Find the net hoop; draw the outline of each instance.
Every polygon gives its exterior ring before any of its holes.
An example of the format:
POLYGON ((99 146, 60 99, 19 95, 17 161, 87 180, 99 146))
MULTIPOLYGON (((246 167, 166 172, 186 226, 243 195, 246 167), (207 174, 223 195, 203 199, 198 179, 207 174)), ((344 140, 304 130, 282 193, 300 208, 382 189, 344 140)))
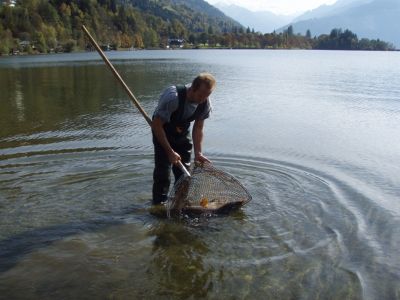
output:
POLYGON ((226 213, 239 208, 249 202, 252 198, 248 191, 238 180, 228 173, 216 168, 210 163, 195 163, 190 177, 182 176, 175 184, 168 196, 167 207, 168 215, 174 214, 219 214, 226 213))

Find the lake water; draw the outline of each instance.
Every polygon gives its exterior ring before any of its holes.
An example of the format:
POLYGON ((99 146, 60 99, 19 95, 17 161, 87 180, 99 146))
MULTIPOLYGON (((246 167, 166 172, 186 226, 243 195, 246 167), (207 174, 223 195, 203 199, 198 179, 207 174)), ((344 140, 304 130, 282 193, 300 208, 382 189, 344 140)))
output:
POLYGON ((247 50, 180 50, 160 51, 107 52, 109 57, 148 113, 152 113, 163 89, 169 85, 187 83, 199 72, 208 71, 215 75, 218 86, 212 96, 213 110, 211 118, 206 121, 204 151, 217 167, 235 176, 249 191, 254 199, 239 210, 228 215, 196 218, 170 219, 151 211, 153 152, 148 125, 96 53, 88 53, 0 58, 0 296, 5 299, 195 299, 400 299, 400 52, 283 51, 247 50))

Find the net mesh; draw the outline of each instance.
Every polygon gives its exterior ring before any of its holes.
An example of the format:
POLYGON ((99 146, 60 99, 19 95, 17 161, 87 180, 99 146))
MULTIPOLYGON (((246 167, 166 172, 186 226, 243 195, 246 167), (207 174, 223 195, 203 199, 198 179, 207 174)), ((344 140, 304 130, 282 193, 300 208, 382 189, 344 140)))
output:
POLYGON ((167 207, 169 212, 182 212, 205 213, 215 213, 226 212, 243 205, 251 200, 251 196, 239 181, 232 176, 225 172, 215 168, 212 164, 208 163, 200 164, 196 163, 191 173, 191 177, 182 177, 178 180, 169 194, 167 207))

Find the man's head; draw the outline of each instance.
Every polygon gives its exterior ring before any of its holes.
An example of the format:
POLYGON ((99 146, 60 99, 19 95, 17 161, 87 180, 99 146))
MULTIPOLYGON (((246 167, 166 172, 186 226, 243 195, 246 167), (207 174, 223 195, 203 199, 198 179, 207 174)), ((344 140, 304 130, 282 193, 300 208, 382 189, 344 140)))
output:
POLYGON ((197 103, 201 103, 207 100, 207 99, 213 91, 214 90, 216 85, 216 81, 215 79, 211 74, 207 73, 200 73, 193 81, 188 93, 188 97, 189 101, 197 103))

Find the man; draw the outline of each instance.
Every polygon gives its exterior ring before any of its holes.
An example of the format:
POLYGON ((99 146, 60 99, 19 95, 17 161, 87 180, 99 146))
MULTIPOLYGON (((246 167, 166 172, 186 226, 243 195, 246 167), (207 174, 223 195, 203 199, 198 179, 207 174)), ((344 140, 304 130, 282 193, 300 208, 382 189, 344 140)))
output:
POLYGON ((152 128, 155 157, 155 166, 153 176, 153 204, 159 204, 167 200, 170 183, 170 176, 171 164, 176 182, 183 173, 177 166, 180 161, 188 168, 190 164, 192 145, 189 133, 190 123, 194 121, 192 132, 192 136, 195 161, 204 162, 210 162, 202 153, 202 145, 204 120, 209 117, 211 110, 211 104, 209 98, 215 87, 216 83, 215 79, 210 73, 200 73, 193 81, 191 85, 181 86, 172 86, 168 88, 162 93, 157 107, 153 115, 152 128))

